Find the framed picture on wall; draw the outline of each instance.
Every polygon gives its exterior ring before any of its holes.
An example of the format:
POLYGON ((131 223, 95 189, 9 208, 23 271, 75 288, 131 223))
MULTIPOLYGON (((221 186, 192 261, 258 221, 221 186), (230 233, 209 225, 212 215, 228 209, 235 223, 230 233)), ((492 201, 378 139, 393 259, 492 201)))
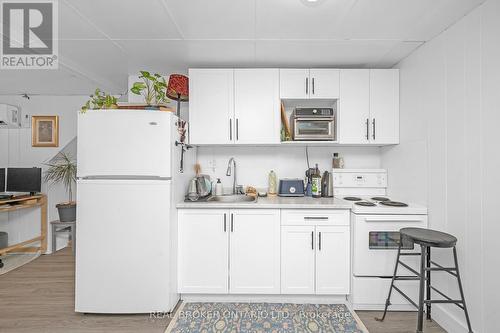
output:
POLYGON ((32 147, 59 147, 59 135, 58 116, 38 116, 32 115, 32 147))

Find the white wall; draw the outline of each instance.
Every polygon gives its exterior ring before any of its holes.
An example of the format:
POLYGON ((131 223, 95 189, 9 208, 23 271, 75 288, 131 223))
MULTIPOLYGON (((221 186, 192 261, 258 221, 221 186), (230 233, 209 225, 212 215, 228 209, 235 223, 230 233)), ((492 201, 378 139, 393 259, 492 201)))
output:
MULTIPOLYGON (((31 147, 31 128, 13 129, 0 129, 0 167, 41 167, 77 135, 77 115, 78 111, 88 97, 84 96, 32 96, 29 100, 16 96, 0 96, 0 103, 6 103, 21 106, 22 114, 37 115, 59 115, 59 148, 31 147)), ((23 210, 0 214, 0 230, 9 232, 9 244, 31 238, 39 234, 40 216, 39 209, 23 210)), ((62 185, 51 186, 49 190, 46 184, 42 184, 42 192, 50 194, 48 198, 48 221, 59 219, 55 205, 62 201, 67 201, 66 191, 62 185)), ((51 247, 49 228, 48 241, 49 251, 51 247)), ((65 245, 65 241, 61 241, 58 247, 65 245)))
MULTIPOLYGON (((198 160, 202 168, 202 173, 210 175, 214 181, 219 177, 224 187, 230 188, 232 184, 232 177, 225 176, 229 158, 234 156, 237 164, 237 181, 239 185, 252 186, 266 189, 268 185, 268 175, 270 170, 274 170, 279 178, 304 178, 307 165, 304 147, 255 147, 226 146, 222 147, 198 147, 198 160)), ((337 152, 344 157, 346 168, 380 168, 380 148, 376 147, 309 147, 309 159, 311 168, 317 163, 322 173, 326 170, 331 171, 333 153, 337 152)))
MULTIPOLYGON (((500 121, 499 99, 500 93, 500 0, 489 0, 437 37, 423 46, 398 65, 401 77, 401 145, 383 148, 381 166, 388 169, 394 185, 389 189, 392 195, 428 205, 430 227, 451 233, 458 238, 457 247, 466 296, 474 332, 500 332, 498 320, 500 316, 500 288, 498 284, 499 268, 497 237, 500 232, 500 215, 496 209, 500 177, 499 125, 500 121)), ((466 332, 464 316, 460 309, 452 305, 434 305, 434 318, 450 332, 466 332)), ((456 297, 457 291, 456 282, 445 273, 436 273, 432 283, 456 297)), ((450 264, 451 252, 435 251, 436 260, 450 264)))

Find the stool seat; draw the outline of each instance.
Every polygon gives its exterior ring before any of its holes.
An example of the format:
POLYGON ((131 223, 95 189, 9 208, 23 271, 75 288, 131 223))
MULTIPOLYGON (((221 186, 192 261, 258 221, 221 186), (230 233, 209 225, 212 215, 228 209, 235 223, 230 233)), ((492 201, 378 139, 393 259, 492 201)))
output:
POLYGON ((415 243, 426 246, 442 248, 450 248, 456 246, 457 238, 449 234, 435 230, 419 228, 401 228, 400 231, 401 237, 415 243))

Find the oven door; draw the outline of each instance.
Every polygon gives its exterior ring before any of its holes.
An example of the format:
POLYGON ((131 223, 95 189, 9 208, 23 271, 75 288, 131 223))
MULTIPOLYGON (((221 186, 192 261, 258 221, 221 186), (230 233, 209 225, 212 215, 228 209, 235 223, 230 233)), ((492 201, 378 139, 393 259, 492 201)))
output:
MULTIPOLYGON (((356 276, 367 276, 388 277, 393 275, 397 252, 400 240, 399 233, 400 229, 406 227, 416 227, 427 228, 427 215, 362 215, 352 214, 353 228, 353 242, 354 246, 353 255, 353 274, 356 276)), ((419 256, 405 256, 402 260, 418 271, 419 263, 419 256)), ((405 242, 402 247, 408 251, 419 252, 420 248, 414 246, 405 242)), ((398 270, 398 274, 405 275, 412 275, 412 273, 400 266, 398 270)))
POLYGON ((294 140, 329 140, 334 141, 336 136, 335 135, 334 117, 325 118, 315 117, 303 118, 294 118, 294 140))

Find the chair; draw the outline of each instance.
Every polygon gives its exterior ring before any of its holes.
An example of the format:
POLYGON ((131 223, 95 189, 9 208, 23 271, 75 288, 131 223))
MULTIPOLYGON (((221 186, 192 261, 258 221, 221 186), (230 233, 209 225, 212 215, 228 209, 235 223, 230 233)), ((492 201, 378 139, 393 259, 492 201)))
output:
POLYGON ((392 280, 385 306, 384 312, 382 318, 376 318, 379 322, 385 319, 390 302, 392 291, 394 289, 413 305, 418 308, 417 333, 423 332, 423 320, 424 304, 426 307, 426 318, 431 321, 431 304, 436 303, 447 303, 454 304, 461 308, 464 312, 469 332, 473 333, 467 309, 459 271, 456 247, 457 238, 446 233, 429 229, 417 228, 404 228, 400 230, 400 239, 396 263, 392 280), (456 277, 461 297, 458 301, 451 298, 431 285, 431 271, 444 271, 456 277), (431 260, 431 247, 442 248, 453 248, 454 267, 444 267, 436 263, 431 260), (419 293, 419 299, 418 304, 413 301, 394 284, 398 280, 420 280, 419 293), (416 255, 420 256, 420 273, 405 263, 401 261, 401 256, 408 256, 411 255, 416 255), (402 252, 401 245, 407 242, 420 245, 421 253, 409 252, 402 252), (398 276, 397 273, 399 264, 411 272, 416 276, 398 276), (431 299, 431 289, 445 299, 433 300, 431 299), (424 288, 426 292, 426 296, 424 300, 424 288))

